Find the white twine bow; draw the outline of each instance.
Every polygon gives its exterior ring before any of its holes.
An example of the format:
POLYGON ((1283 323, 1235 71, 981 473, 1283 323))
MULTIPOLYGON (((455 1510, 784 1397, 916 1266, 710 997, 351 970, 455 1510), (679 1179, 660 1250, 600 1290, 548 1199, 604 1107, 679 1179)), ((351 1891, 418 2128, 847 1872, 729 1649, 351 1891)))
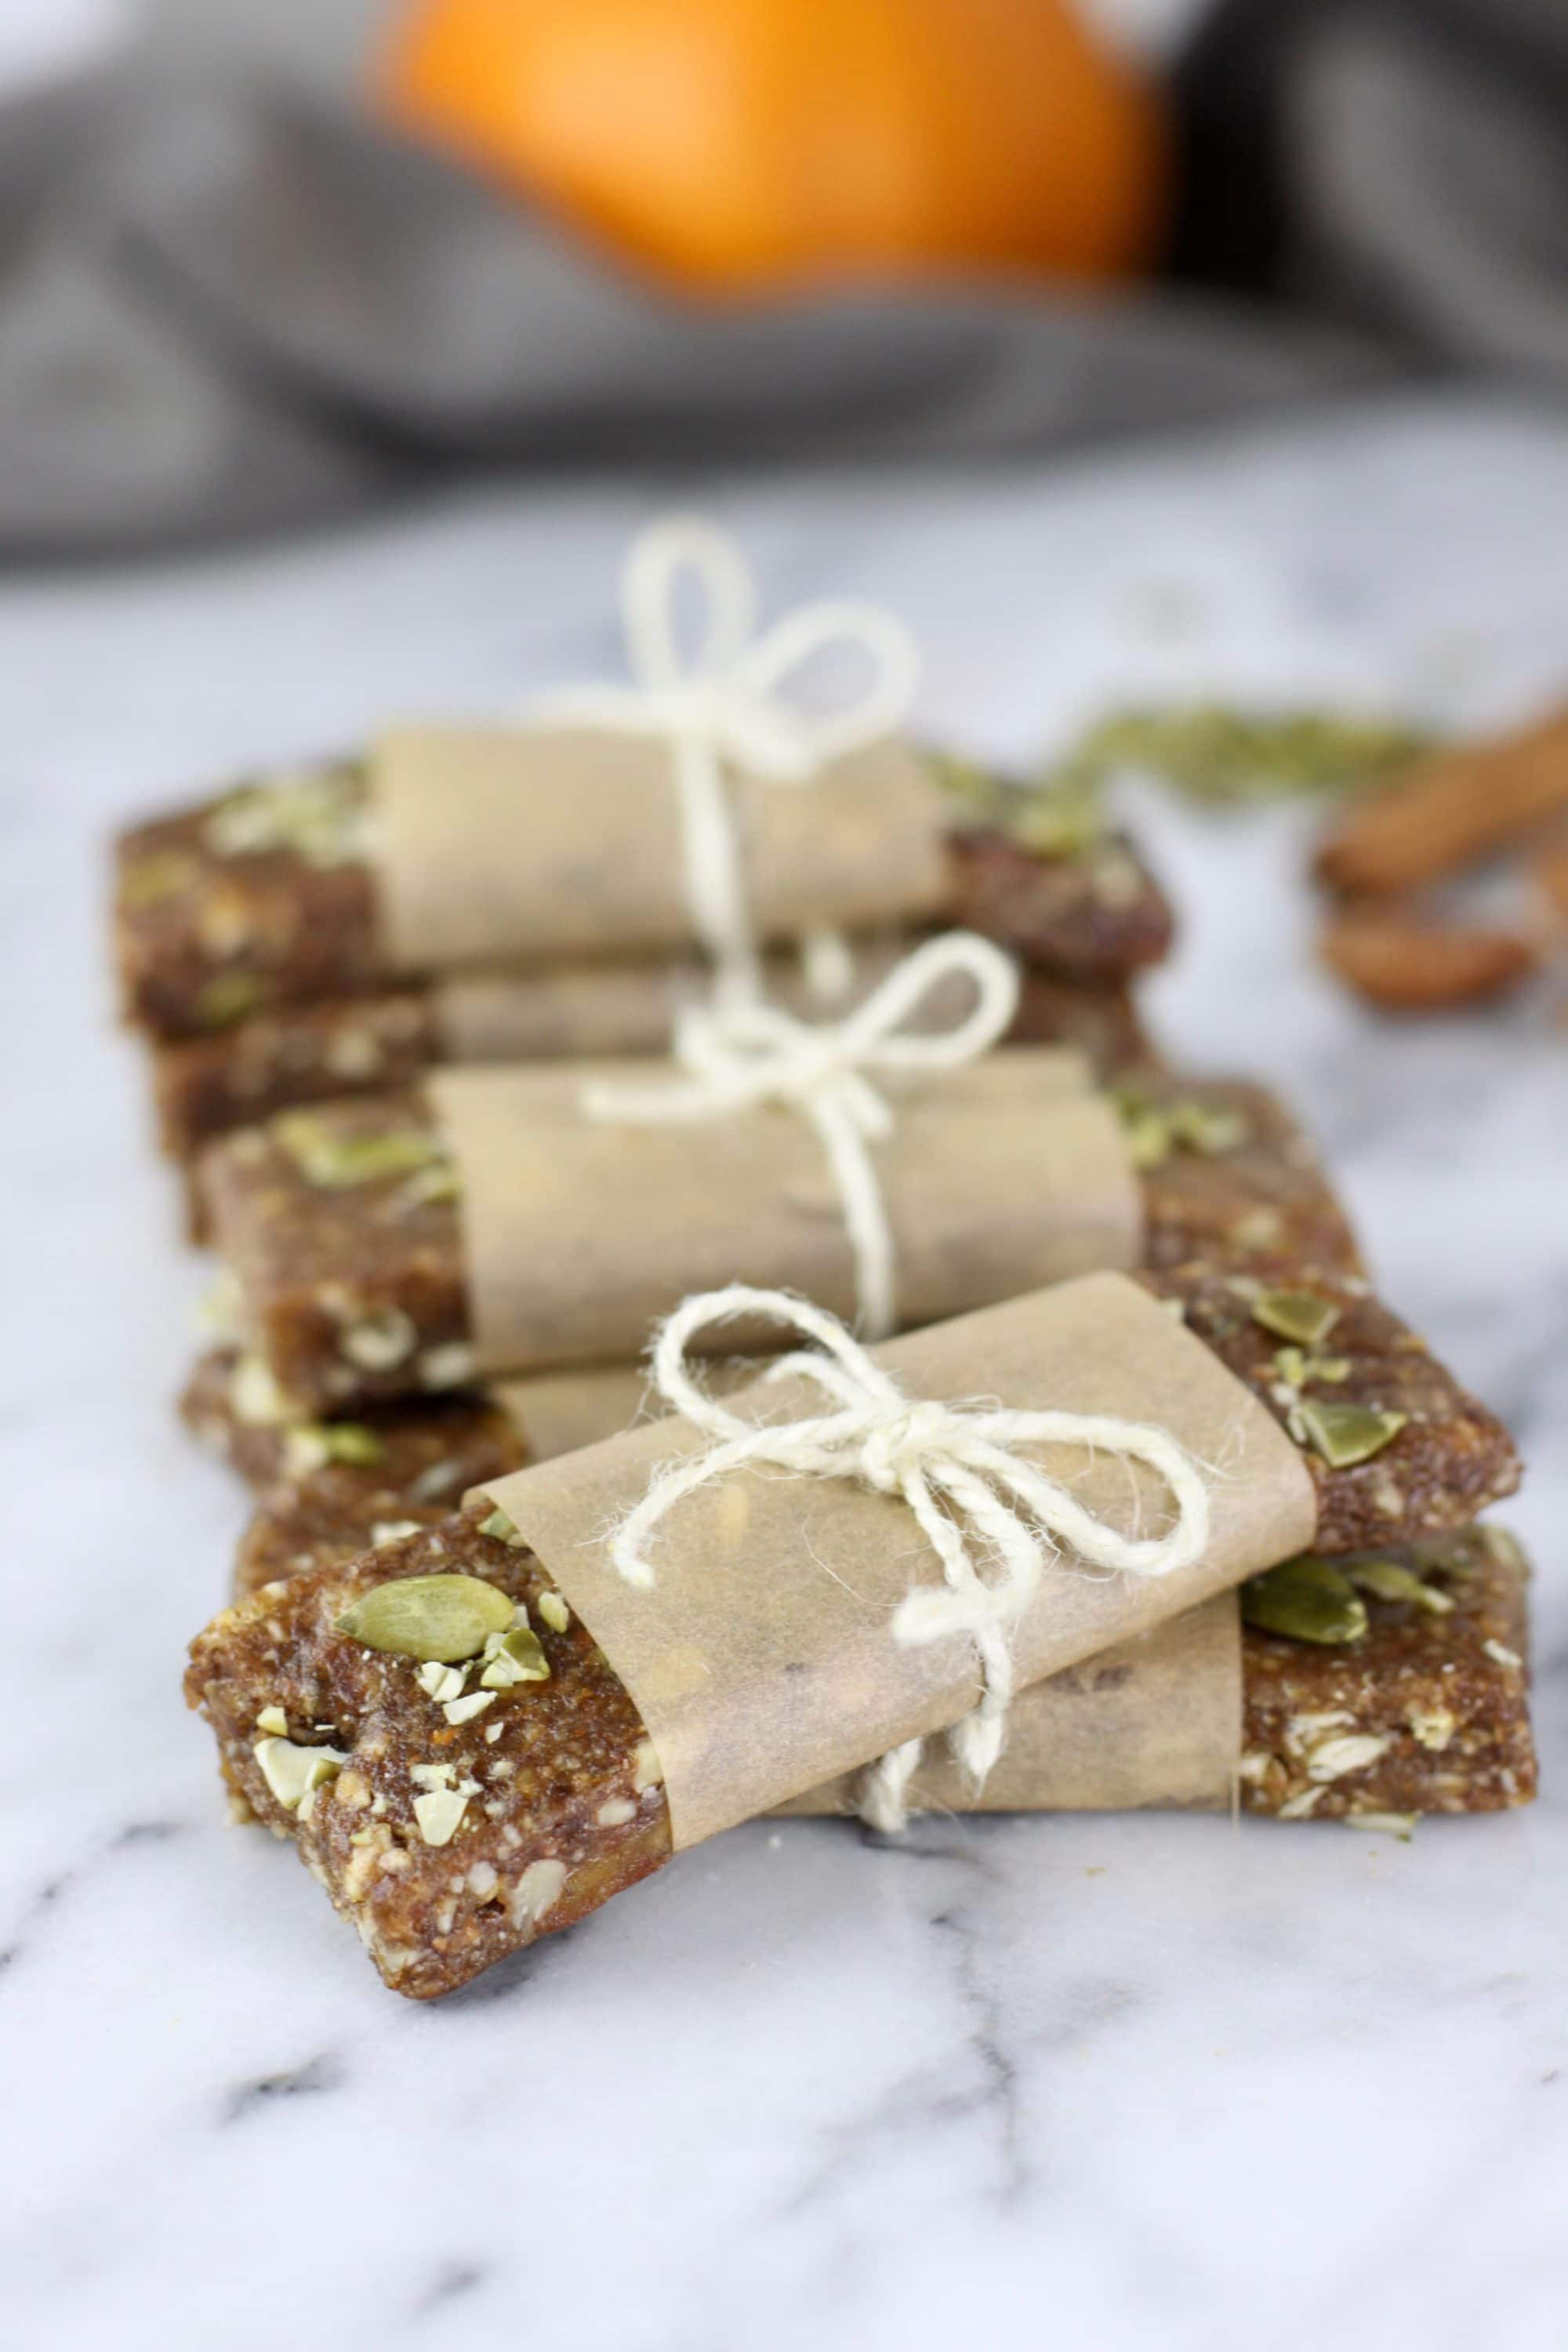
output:
POLYGON ((743 557, 728 535, 699 519, 676 515, 654 522, 634 541, 621 583, 623 614, 633 685, 586 685, 552 693, 532 707, 531 716, 544 723, 584 726, 668 740, 679 812, 687 894, 695 928, 716 969, 716 992, 722 1002, 738 1002, 760 992, 760 971, 733 821, 722 778, 726 761, 773 784, 802 784, 814 779, 828 761, 871 743, 895 728, 908 712, 919 671, 913 635, 891 614, 868 604, 832 599, 802 605, 759 635, 754 635, 754 590, 743 557), (861 693, 828 712, 812 712, 783 698, 779 690, 792 673, 824 650, 846 648, 868 656, 873 673, 861 693), (676 641, 674 598, 682 569, 693 572, 705 596, 703 626, 696 658, 687 663, 676 641))
POLYGON ((671 1049, 687 1079, 651 1087, 590 1085, 582 1095, 584 1112, 596 1121, 643 1124, 716 1120, 764 1103, 786 1107, 806 1118, 818 1133, 839 1192, 855 1265, 858 1322, 869 1337, 883 1337, 895 1327, 896 1301, 893 1238, 869 1145, 891 1134, 895 1112, 867 1074, 878 1071, 952 1069, 976 1058, 994 1044, 1012 1021, 1019 988, 1016 967, 994 944, 971 933, 949 932, 924 943, 899 964, 855 1012, 840 1022, 812 1024, 764 1002, 687 1009, 677 1019, 671 1049), (969 1013, 948 1031, 929 1034, 902 1034, 900 1026, 936 986, 960 972, 973 980, 977 1000, 969 1013))
MULTIPOLYGON (((663 1468, 610 1539, 611 1562, 629 1586, 647 1590, 657 1581, 648 1547, 660 1522, 685 1496, 737 1468, 764 1464, 798 1475, 850 1478, 906 1502, 942 1566, 942 1586, 912 1586, 895 1610, 889 1629, 896 1643, 917 1646, 960 1634, 973 1640, 982 1675, 982 1699, 948 1737, 978 1789, 999 1756, 1015 1679, 1009 1633, 1036 1594, 1047 1562, 1067 1546, 1085 1564, 1152 1579, 1194 1564, 1209 1541, 1209 1491, 1198 1465, 1167 1430, 1101 1415, 910 1399, 833 1315, 789 1294, 736 1286, 688 1298, 660 1328, 652 1354, 653 1383, 669 1405, 715 1441, 706 1451, 663 1468), (779 1359, 766 1378, 805 1377, 824 1393, 829 1410, 792 1423, 751 1423, 699 1387, 686 1359, 692 1339, 717 1324, 761 1316, 792 1328, 816 1346, 779 1359), (1128 1537, 1082 1506, 1067 1487, 1018 1451, 1024 1446, 1068 1444, 1141 1461, 1163 1479, 1174 1508, 1171 1526, 1156 1538, 1128 1537), (971 1549, 971 1532, 988 1557, 992 1580, 984 1578, 971 1549)), ((876 1827, 892 1832, 904 1826, 906 1794, 922 1744, 915 1739, 889 1753, 863 1777, 858 1810, 876 1827)))

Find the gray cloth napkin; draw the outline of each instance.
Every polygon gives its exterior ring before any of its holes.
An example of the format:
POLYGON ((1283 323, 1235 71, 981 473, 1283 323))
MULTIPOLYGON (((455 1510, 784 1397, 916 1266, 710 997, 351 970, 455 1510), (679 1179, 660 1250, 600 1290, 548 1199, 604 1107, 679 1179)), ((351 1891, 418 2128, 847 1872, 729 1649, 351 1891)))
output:
POLYGON ((1031 287, 854 290, 729 310, 690 307, 637 282, 554 224, 451 166, 300 93, 272 87, 155 84, 133 67, 0 109, 0 554, 70 555, 289 526, 363 505, 458 466, 994 455, 1215 419, 1440 365, 1500 369, 1568 384, 1568 8, 1550 0, 1227 0, 1177 77, 1186 135, 1181 216, 1167 276, 1151 286, 1089 298, 1031 287))

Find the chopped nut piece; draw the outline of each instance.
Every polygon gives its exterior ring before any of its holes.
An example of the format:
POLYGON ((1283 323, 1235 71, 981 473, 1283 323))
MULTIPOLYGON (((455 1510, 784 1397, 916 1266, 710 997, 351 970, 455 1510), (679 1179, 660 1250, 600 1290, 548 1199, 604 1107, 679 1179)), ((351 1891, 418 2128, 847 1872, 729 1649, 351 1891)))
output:
POLYGON ((270 1793, 287 1810, 295 1810, 315 1790, 331 1779, 347 1759, 342 1752, 328 1746, 314 1747, 298 1746, 283 1737, 272 1736, 254 1744, 253 1753, 270 1793))
POLYGON ((258 1356, 247 1353, 240 1357, 234 1369, 229 1384, 230 1404, 237 1419, 251 1426, 274 1426, 286 1423, 289 1417, 289 1404, 268 1363, 258 1356))
POLYGON ((1326 1782, 1365 1769, 1378 1760, 1390 1744, 1388 1735, 1346 1733, 1329 1737, 1308 1750, 1305 1766, 1309 1779, 1315 1782, 1326 1782))
POLYGON ((288 1720, 283 1709, 274 1704, 262 1707, 257 1717, 257 1729, 264 1735, 286 1738, 288 1731, 288 1720))
POLYGON ((494 1703, 496 1694, 492 1691, 483 1690, 445 1702, 443 1711, 449 1725, 459 1726, 474 1718, 494 1703))
POLYGON ((422 1838, 426 1846, 440 1847, 448 1843, 461 1824, 468 1801, 467 1797, 449 1789, 431 1789, 414 1800, 413 1811, 422 1838))
POLYGON ((551 1629, 558 1633, 564 1633, 571 1621, 571 1612, 562 1595, 552 1588, 540 1594, 537 1605, 541 1618, 551 1629))
POLYGON ((366 1424, 345 1423, 300 1423, 286 1432, 283 1467, 286 1475, 299 1479, 333 1462, 368 1468, 383 1463, 385 1454, 384 1441, 366 1424))
POLYGON ((399 1307, 388 1307, 356 1319, 343 1329, 339 1340, 340 1350, 349 1360, 370 1373, 390 1372, 414 1352, 418 1335, 411 1318, 399 1307))

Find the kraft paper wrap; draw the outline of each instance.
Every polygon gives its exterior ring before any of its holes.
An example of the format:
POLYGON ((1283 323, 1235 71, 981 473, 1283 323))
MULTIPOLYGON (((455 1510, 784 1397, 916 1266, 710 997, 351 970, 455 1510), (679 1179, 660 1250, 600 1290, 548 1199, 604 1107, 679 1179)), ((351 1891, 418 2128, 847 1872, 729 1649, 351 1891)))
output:
MULTIPOLYGON (((664 1415, 667 1409, 651 1382, 647 1364, 622 1364, 565 1370, 489 1382, 489 1393, 510 1416, 526 1443, 528 1461, 538 1462, 600 1442, 634 1425, 664 1415)), ((769 1359, 753 1355, 746 1359, 713 1359, 704 1365, 704 1382, 711 1392, 727 1397, 755 1382, 769 1359)))
MULTIPOLYGON (((816 1130, 795 1110, 767 1107, 708 1121, 645 1125, 593 1122, 581 1107, 586 1084, 650 1083, 649 1065, 606 1062, 513 1069, 459 1068, 435 1073, 429 1090, 458 1171, 470 1329, 480 1374, 629 1359, 644 1345, 650 1326, 689 1295, 742 1277, 756 1286, 790 1286, 847 1319, 856 1312, 853 1258, 839 1194, 816 1130)), ((1087 1065, 1066 1048, 1016 1048, 958 1069, 885 1085, 896 1112, 893 1136, 871 1147, 895 1243, 900 1319, 929 1323, 1094 1268, 1134 1265, 1140 1254, 1142 1198, 1114 1109, 1087 1090, 1087 1065)), ((750 1335, 729 1334, 727 1347, 753 1345, 750 1335)))
MULTIPOLYGON (((382 942, 389 969, 429 971, 503 960, 536 962, 695 944, 668 744, 583 728, 425 727, 397 729, 378 740, 367 761, 382 942)), ((943 800, 913 751, 892 737, 832 763, 809 782, 781 785, 738 774, 729 783, 751 919, 759 938, 794 936, 819 926, 861 928, 937 914, 946 893, 943 800)))
MULTIPOLYGON (((1023 1691, 1014 1702, 1004 1755, 978 1795, 940 1744, 931 1746, 907 1793, 910 1811, 969 1811, 1131 1810, 1142 1807, 1218 1808, 1228 1802, 1240 1748, 1243 1696, 1239 1611, 1229 1591, 1023 1691)), ((644 1367, 620 1366, 498 1382, 492 1391, 526 1435, 533 1462, 602 1441, 663 1410, 644 1367)), ((860 1776, 857 1769, 775 1808, 781 1815, 838 1815, 854 1811, 860 1776)), ((749 1365, 717 1360, 704 1370, 705 1385, 729 1394, 758 1376, 754 1359, 749 1365)))
MULTIPOLYGON (((682 1006, 700 999, 708 985, 703 966, 693 961, 661 960, 560 966, 541 971, 463 974, 442 980, 431 992, 443 1059, 458 1065, 623 1055, 661 1055, 668 1051, 672 1025, 682 1006)), ((813 985, 797 955, 768 958, 764 985, 769 1000, 802 1018, 839 1018, 886 975, 913 942, 905 939, 856 945, 850 986, 826 993, 813 985)), ((931 1033, 956 1025, 973 1003, 973 981, 955 971, 936 983, 900 1027, 913 1034, 931 1033)))
MULTIPOLYGON (((1112 1646, 1019 1693, 1010 1710, 1005 1748, 979 1795, 941 1743, 930 1746, 906 1793, 910 1811, 1121 1811, 1150 1807, 1216 1810, 1229 1803, 1241 1747, 1243 1693, 1239 1611, 1234 1592, 1227 1591, 1143 1633, 1112 1646)), ((854 1811, 861 1775, 855 1770, 775 1808, 784 1815, 841 1814, 854 1811)))
MULTIPOLYGON (((892 1642, 890 1616, 910 1583, 936 1579, 938 1565, 903 1503, 843 1479, 789 1478, 763 1468, 737 1471, 681 1500, 656 1538, 657 1588, 635 1592, 611 1567, 604 1537, 641 1497, 662 1463, 703 1450, 709 1440, 674 1417, 486 1485, 601 1646, 637 1707, 664 1767, 675 1844, 684 1847, 861 1766, 897 1743, 946 1727, 973 1706, 979 1690, 972 1644, 960 1638, 911 1648, 892 1642)), ((872 1351, 911 1398, 953 1402, 980 1395, 1014 1408, 1053 1406, 1160 1424, 1214 1470, 1212 1540, 1200 1562, 1163 1579, 1113 1577, 1058 1561, 1016 1631, 1015 1654, 1024 1686, 1126 1641, 1309 1545, 1315 1528, 1314 1488, 1296 1449, 1262 1405, 1161 1304, 1121 1275, 1100 1273, 891 1341, 872 1351)), ((1157 1528, 1166 1504, 1161 1482, 1122 1459, 1052 1447, 1037 1455, 1090 1507, 1128 1530, 1157 1528)), ((744 1391, 736 1406, 781 1421, 821 1411, 820 1392, 801 1381, 744 1391)))
POLYGON ((647 1366, 622 1364, 538 1374, 490 1382, 489 1393, 510 1417, 526 1444, 530 1461, 542 1461, 598 1443, 647 1417, 650 1401, 656 1408, 659 1400, 650 1391, 647 1366))

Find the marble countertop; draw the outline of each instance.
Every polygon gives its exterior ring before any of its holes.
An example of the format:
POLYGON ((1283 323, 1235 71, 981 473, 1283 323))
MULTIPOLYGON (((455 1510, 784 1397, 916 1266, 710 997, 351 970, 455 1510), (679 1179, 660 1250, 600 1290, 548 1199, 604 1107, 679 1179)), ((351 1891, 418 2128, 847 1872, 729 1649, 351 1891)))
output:
MULTIPOLYGON (((310 542, 0 587, 5 1138, 0 1170, 10 1268, 0 1423, 7 1670, 0 1855, 0 2338, 8 2347, 536 2346, 545 2352, 921 2352, 942 2342, 1226 2352, 1230 2347, 1539 2349, 1560 2337, 1568 2273, 1568 1834, 1564 1685, 1568 1678, 1568 1038, 1544 1005, 1410 1030, 1374 1023, 1312 971, 1296 816, 1220 824, 1147 795, 1136 812, 1185 918, 1183 950, 1149 995, 1166 1040, 1197 1063, 1263 1070, 1287 1083, 1329 1149, 1388 1292, 1514 1425, 1531 1476, 1510 1517, 1538 1555, 1537 1693, 1547 1796, 1530 1814, 1424 1825, 1409 1846, 1336 1826, 1149 1817, 931 1822, 890 1852, 833 1822, 742 1829, 434 2011, 389 1996, 289 1851, 224 1826, 207 1735, 179 1704, 182 1643, 220 1600, 243 1499, 182 1437, 170 1413, 205 1269, 177 1245, 172 1187, 150 1153, 142 1068, 112 1025, 101 944, 103 841, 111 826, 230 767, 343 742, 395 707, 484 710, 542 682, 615 667, 610 586, 626 533, 671 487, 563 483, 464 495, 310 542)), ((1447 399, 1033 471, 721 480, 704 501, 744 531, 773 601, 835 589, 885 596, 930 646, 923 717, 983 751, 1023 756, 1129 695, 1351 698, 1489 724, 1562 689, 1568 660, 1568 420, 1508 404, 1447 399)))

